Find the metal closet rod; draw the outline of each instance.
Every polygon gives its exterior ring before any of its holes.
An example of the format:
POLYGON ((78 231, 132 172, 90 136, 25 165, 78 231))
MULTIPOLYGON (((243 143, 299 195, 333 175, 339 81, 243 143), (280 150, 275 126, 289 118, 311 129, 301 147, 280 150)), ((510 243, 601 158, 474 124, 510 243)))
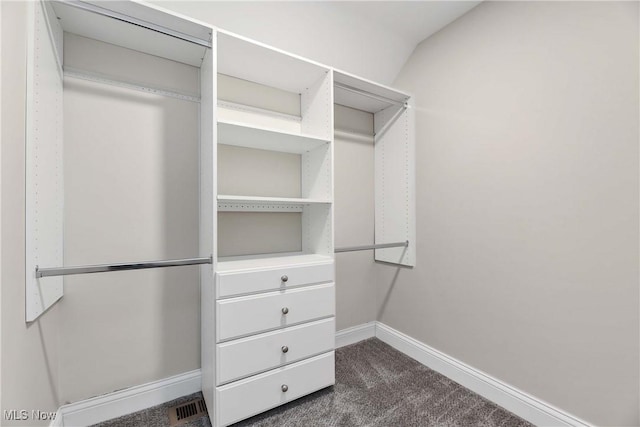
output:
POLYGON ((205 264, 213 264, 213 256, 209 257, 204 257, 170 260, 148 261, 129 263, 108 264, 49 268, 40 268, 36 266, 35 274, 37 278, 81 274, 107 272, 132 270, 156 268, 205 264))
POLYGON ((334 82, 334 86, 347 91, 368 97, 372 99, 397 105, 405 105, 407 101, 400 101, 385 97, 384 96, 376 95, 358 88, 337 82, 334 82))
POLYGON ((401 247, 409 247, 409 241, 394 243, 377 244, 369 245, 357 246, 337 248, 333 251, 336 253, 346 252, 359 251, 379 249, 401 247))

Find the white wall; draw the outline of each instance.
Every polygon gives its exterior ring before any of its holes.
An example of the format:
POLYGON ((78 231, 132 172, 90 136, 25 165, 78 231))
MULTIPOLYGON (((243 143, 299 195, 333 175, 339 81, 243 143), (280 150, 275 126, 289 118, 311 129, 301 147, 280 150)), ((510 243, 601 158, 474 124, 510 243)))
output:
MULTIPOLYGON (((159 0, 148 2, 163 8, 175 11, 219 27, 308 58, 384 83, 390 83, 411 53, 417 42, 407 39, 390 28, 382 26, 366 16, 354 14, 339 3, 320 2, 252 1, 245 2, 223 1, 170 1, 159 0)), ((370 3, 368 7, 376 7, 370 3)))
POLYGON ((639 149, 639 31, 637 2, 486 2, 418 46, 397 79, 396 85, 414 93, 417 101, 417 178, 418 258, 415 270, 401 270, 394 282, 395 269, 379 265, 379 320, 464 362, 597 425, 638 425, 639 382, 638 203, 639 149))
MULTIPOLYGON (((1 111, 2 128, 1 161, 2 204, 1 277, 1 318, 2 362, 0 373, 3 391, 0 407, 0 418, 4 415, 4 410, 28 410, 31 417, 31 410, 55 411, 60 403, 58 392, 58 355, 59 307, 53 307, 31 324, 25 324, 25 210, 25 164, 24 160, 25 144, 26 52, 27 2, 2 2, 0 6, 2 13, 1 29, 2 35, 1 85, 3 93, 1 111)), ((0 421, 1 425, 48 425, 48 421, 29 420, 27 421, 0 421)))

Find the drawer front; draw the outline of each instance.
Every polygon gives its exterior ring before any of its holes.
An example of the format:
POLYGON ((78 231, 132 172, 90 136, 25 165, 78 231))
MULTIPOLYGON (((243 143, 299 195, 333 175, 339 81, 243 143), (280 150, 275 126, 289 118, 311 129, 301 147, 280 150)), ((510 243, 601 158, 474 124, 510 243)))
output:
POLYGON ((333 283, 324 284, 295 289, 267 293, 223 300, 216 302, 216 325, 218 342, 234 338, 267 331, 335 315, 335 292, 333 283))
POLYGON ((220 387, 216 387, 216 397, 218 410, 216 415, 219 425, 225 426, 265 411, 323 388, 335 384, 334 351, 290 365, 220 387), (285 384, 287 392, 282 391, 285 384))
POLYGON ((219 385, 310 357, 333 350, 335 345, 335 323, 334 318, 304 324, 228 342, 217 345, 217 374, 216 378, 219 385))
POLYGON ((240 272, 216 273, 217 298, 222 298, 236 295, 259 292, 270 291, 303 285, 334 281, 334 263, 325 263, 302 266, 282 267, 271 269, 265 269, 256 271, 240 272))

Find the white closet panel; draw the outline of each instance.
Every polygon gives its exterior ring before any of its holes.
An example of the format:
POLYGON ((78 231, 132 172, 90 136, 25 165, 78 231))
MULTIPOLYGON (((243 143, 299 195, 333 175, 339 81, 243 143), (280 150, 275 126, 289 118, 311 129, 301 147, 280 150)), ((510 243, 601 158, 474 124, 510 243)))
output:
POLYGON ((26 321, 33 321, 59 299, 63 294, 63 281, 61 277, 41 279, 36 278, 35 271, 37 266, 43 267, 63 265, 63 207, 64 203, 63 156, 63 85, 61 71, 56 54, 57 48, 54 40, 62 41, 62 30, 54 16, 48 17, 43 3, 38 2, 29 4, 29 16, 27 72, 26 143, 26 321))
POLYGON ((374 119, 376 135, 375 140, 375 243, 410 242, 407 247, 379 249, 375 250, 375 260, 408 266, 415 266, 416 233, 415 228, 415 158, 414 111, 411 101, 407 108, 400 106, 392 106, 375 114, 374 119))
MULTIPOLYGON (((216 62, 216 54, 209 49, 204 55, 201 71, 200 140, 199 167, 200 214, 199 219, 199 253, 213 255, 213 264, 200 266, 200 298, 201 338, 200 342, 201 352, 202 390, 203 396, 208 405, 210 411, 214 411, 215 379, 215 371, 213 363, 215 359, 215 333, 214 328, 203 325, 213 325, 215 321, 215 306, 214 275, 217 258, 217 247, 216 243, 217 223, 215 193, 217 186, 217 175, 215 171, 217 148, 217 134, 215 130, 215 110, 217 82, 215 78, 216 62)), ((213 37, 215 47, 216 33, 213 37)))

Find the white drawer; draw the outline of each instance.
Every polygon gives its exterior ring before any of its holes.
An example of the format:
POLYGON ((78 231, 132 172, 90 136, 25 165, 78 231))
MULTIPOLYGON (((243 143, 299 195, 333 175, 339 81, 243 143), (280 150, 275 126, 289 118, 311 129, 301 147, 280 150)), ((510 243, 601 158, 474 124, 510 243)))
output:
POLYGON ((257 335, 224 343, 217 345, 216 353, 217 373, 216 380, 219 385, 300 360, 333 350, 335 345, 335 323, 334 318, 330 318, 257 335), (282 351, 285 346, 286 352, 282 351))
POLYGON ((236 271, 230 272, 216 272, 217 299, 236 295, 284 289, 296 286, 334 281, 334 265, 332 261, 325 263, 318 263, 306 265, 286 266, 281 266, 273 268, 240 272, 236 271))
POLYGON ((328 283, 301 288, 222 300, 216 302, 216 320, 217 342, 297 324, 335 315, 335 292, 333 283, 328 283))
POLYGON ((215 415, 220 426, 225 426, 265 411, 323 388, 335 384, 334 351, 284 367, 275 369, 259 375, 216 388, 216 398, 219 409, 215 415), (287 391, 283 392, 283 385, 287 386, 287 391))

